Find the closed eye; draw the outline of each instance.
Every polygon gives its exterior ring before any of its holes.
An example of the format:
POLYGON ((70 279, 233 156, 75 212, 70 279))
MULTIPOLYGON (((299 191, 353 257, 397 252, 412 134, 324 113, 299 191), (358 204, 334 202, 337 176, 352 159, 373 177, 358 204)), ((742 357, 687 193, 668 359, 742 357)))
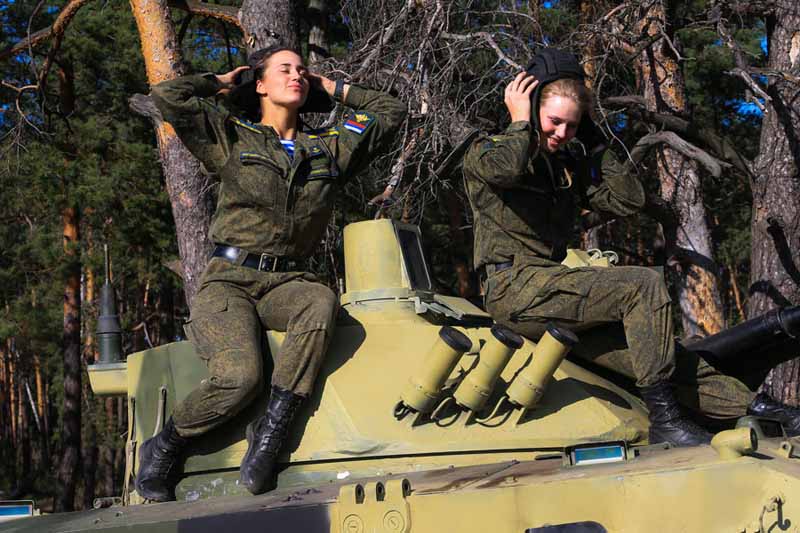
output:
MULTIPOLYGON (((552 123, 553 124, 557 126, 565 122, 565 121, 561 120, 560 118, 551 116, 549 118, 552 123)), ((566 122, 568 128, 575 128, 578 126, 576 123, 566 122)))

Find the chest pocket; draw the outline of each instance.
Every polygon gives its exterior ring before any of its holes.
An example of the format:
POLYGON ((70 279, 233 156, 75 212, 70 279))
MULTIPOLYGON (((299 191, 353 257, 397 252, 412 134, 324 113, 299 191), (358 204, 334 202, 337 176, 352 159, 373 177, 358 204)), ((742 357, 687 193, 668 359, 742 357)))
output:
POLYGON ((327 148, 322 143, 313 145, 309 148, 308 157, 309 167, 307 180, 311 181, 316 180, 336 180, 338 173, 334 162, 327 148))
POLYGON ((330 212, 338 185, 338 174, 335 164, 326 147, 320 143, 309 146, 306 158, 293 181, 293 186, 296 197, 296 213, 302 217, 313 217, 318 216, 327 218, 326 213, 330 212))
POLYGON ((279 163, 267 155, 255 152, 246 151, 240 153, 239 158, 241 169, 239 179, 239 185, 247 203, 271 209, 277 205, 280 198, 285 197, 286 192, 284 183, 286 172, 279 163))

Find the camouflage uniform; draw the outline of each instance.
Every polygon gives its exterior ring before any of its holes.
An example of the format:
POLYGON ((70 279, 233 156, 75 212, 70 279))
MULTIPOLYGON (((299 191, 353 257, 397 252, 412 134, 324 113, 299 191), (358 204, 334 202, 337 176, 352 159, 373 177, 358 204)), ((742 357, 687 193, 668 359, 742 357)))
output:
POLYGON ((529 121, 513 122, 502 135, 479 137, 465 156, 464 171, 466 187, 474 215, 475 248, 474 259, 476 269, 484 268, 487 278, 484 286, 486 307, 496 321, 529 338, 539 338, 550 321, 582 333, 580 342, 574 349, 575 354, 635 379, 638 387, 646 387, 672 378, 677 383, 680 400, 712 417, 743 416, 754 394, 735 378, 720 374, 701 359, 686 359, 676 364, 669 296, 661 275, 654 270, 640 267, 570 268, 561 265, 581 207, 612 216, 628 216, 643 208, 645 197, 641 183, 608 150, 592 157, 585 156, 578 141, 554 154, 537 151, 529 121), (625 332, 614 341, 605 328, 596 329, 597 325, 621 323, 625 332), (497 264, 514 263, 510 268, 498 269, 497 264))
MULTIPOLYGON (((331 215, 335 195, 346 178, 357 173, 396 131, 405 116, 406 106, 388 94, 350 86, 344 104, 357 110, 332 129, 297 133, 294 158, 290 158, 273 129, 236 118, 217 103, 215 96, 221 87, 214 74, 189 75, 154 86, 152 95, 165 120, 172 125, 187 148, 221 181, 219 196, 209 235, 215 244, 235 246, 252 253, 302 260, 310 255, 319 244, 331 215)), ((275 362, 272 384, 301 396, 309 395, 333 330, 338 303, 333 292, 306 272, 262 272, 242 265, 243 257, 233 263, 221 258, 212 258, 202 277, 186 330, 200 357, 207 363, 211 375, 174 410, 173 419, 181 437, 200 435, 231 418, 257 395, 263 386, 262 327, 288 333, 275 362)))

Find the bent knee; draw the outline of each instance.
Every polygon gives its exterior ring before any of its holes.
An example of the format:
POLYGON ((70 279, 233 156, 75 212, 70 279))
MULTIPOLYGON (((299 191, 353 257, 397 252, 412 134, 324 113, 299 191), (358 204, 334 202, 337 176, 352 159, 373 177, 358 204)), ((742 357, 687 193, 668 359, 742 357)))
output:
POLYGON ((295 316, 294 323, 302 323, 310 327, 312 326, 321 329, 327 329, 333 324, 339 304, 335 294, 329 287, 319 284, 312 284, 304 297, 305 304, 302 308, 295 316))
POLYGON ((639 282, 641 295, 651 302, 651 309, 657 309, 671 301, 663 274, 654 269, 643 267, 638 267, 636 272, 639 282))
POLYGON ((210 380, 218 390, 218 401, 215 407, 215 411, 221 415, 226 416, 233 416, 250 403, 261 391, 263 387, 263 376, 252 373, 242 373, 223 377, 219 376, 213 376, 210 380))

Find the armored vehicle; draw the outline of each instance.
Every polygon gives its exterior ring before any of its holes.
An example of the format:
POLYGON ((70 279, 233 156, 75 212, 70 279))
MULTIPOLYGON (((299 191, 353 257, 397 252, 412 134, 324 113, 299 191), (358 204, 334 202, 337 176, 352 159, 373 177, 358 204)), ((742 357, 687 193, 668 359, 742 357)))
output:
MULTIPOLYGON (((354 223, 345 228, 346 291, 341 295, 342 313, 315 392, 295 421, 276 491, 253 497, 237 484, 239 464, 246 448, 244 428, 266 405, 263 397, 227 427, 196 442, 187 456, 176 502, 143 505, 133 485, 141 443, 160 429, 175 406, 207 373, 188 342, 179 342, 129 355, 123 363, 106 360, 90 368, 91 384, 97 395, 126 395, 129 407, 125 488, 113 506, 87 512, 31 518, 3 524, 0 531, 253 532, 259 531, 362 532, 566 532, 717 531, 756 532, 797 531, 800 524, 800 455, 797 441, 787 438, 779 423, 744 417, 735 428, 718 433, 709 447, 675 448, 647 443, 648 417, 641 400, 624 389, 564 356, 578 339, 569 331, 552 326, 536 343, 494 325, 487 313, 466 300, 435 293, 417 227, 386 220, 354 223)), ((696 348, 717 362, 764 352, 797 334, 800 312, 795 308, 772 313, 697 344, 696 348)), ((610 263, 607 255, 572 251, 566 260, 573 266, 610 263)), ((265 332, 266 366, 285 338, 280 332, 265 332)), ((114 327, 101 326, 101 333, 112 338, 114 327)))

